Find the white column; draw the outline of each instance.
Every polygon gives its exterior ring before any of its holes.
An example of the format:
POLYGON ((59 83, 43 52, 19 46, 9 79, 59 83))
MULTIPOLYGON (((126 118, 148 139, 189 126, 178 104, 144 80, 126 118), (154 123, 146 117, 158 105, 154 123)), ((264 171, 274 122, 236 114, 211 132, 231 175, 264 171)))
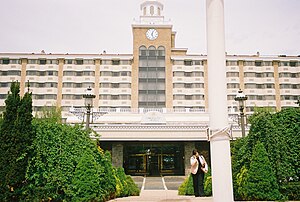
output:
POLYGON ((208 57, 208 85, 209 117, 209 123, 211 132, 210 140, 211 152, 213 196, 214 202, 233 202, 232 176, 230 150, 230 139, 228 135, 229 128, 228 121, 227 98, 226 75, 225 50, 224 14, 224 0, 206 0, 207 45, 208 57))

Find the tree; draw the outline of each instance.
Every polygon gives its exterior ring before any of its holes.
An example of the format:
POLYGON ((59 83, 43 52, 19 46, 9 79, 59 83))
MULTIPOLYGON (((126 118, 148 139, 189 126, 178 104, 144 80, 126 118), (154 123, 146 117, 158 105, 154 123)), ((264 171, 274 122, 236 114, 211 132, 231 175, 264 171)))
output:
POLYGON ((25 183, 25 176, 27 164, 29 158, 30 148, 33 138, 32 123, 32 103, 31 94, 27 92, 21 100, 19 93, 20 91, 20 87, 18 82, 12 82, 9 94, 5 102, 6 106, 3 119, 1 126, 1 134, 0 136, 1 140, 0 153, 1 151, 0 163, 1 191, 1 198, 7 200, 19 200, 21 196, 23 187, 25 183))
POLYGON ((99 165, 96 161, 91 152, 84 152, 84 153, 80 159, 75 171, 74 176, 72 179, 71 192, 72 198, 71 200, 76 202, 77 200, 78 202, 85 201, 103 201, 105 198, 105 191, 101 185, 99 179, 100 178, 99 174, 104 171, 103 167, 99 166, 99 165))
POLYGON ((281 197, 275 175, 271 167, 271 164, 268 158, 267 153, 264 147, 263 143, 258 142, 255 146, 253 152, 250 165, 250 168, 248 172, 247 177, 245 184, 245 195, 247 200, 277 200, 281 199, 281 197))
POLYGON ((34 152, 32 158, 30 159, 26 177, 29 182, 26 192, 27 198, 25 199, 31 201, 50 200, 48 199, 67 201, 79 200, 83 197, 89 197, 89 200, 99 199, 108 199, 114 196, 116 185, 115 179, 112 174, 113 170, 110 159, 98 151, 95 141, 91 140, 88 132, 79 125, 73 126, 56 123, 52 121, 34 121, 34 125, 36 132, 36 137, 33 143, 34 152), (88 188, 89 185, 97 186, 88 188), (90 176, 85 176, 85 172, 90 176))
POLYGON ((287 108, 276 113, 272 112, 267 109, 259 109, 250 117, 251 128, 247 137, 239 139, 233 142, 231 149, 232 153, 232 166, 233 172, 234 192, 236 200, 243 199, 243 189, 240 185, 244 184, 245 177, 250 167, 252 152, 257 142, 263 143, 265 148, 277 181, 281 194, 286 197, 288 196, 290 200, 299 200, 299 188, 300 184, 299 180, 300 166, 300 108, 287 108))

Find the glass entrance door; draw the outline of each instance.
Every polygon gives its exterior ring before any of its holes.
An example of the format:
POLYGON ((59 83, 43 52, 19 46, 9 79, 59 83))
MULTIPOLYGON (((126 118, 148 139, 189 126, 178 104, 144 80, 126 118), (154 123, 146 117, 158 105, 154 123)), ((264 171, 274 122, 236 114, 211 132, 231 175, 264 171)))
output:
POLYGON ((183 148, 183 144, 179 143, 141 143, 139 142, 135 144, 133 143, 127 143, 124 147, 124 164, 123 166, 127 174, 136 175, 141 175, 156 176, 170 174, 184 174, 183 148))

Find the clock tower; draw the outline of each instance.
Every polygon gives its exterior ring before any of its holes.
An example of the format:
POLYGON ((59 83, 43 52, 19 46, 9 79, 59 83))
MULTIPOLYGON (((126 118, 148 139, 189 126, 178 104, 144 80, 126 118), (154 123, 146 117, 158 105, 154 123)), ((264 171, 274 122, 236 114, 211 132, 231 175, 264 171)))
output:
POLYGON ((172 31, 172 25, 169 21, 165 21, 163 14, 163 4, 157 1, 146 1, 140 5, 141 14, 139 19, 132 24, 133 38, 133 53, 132 76, 132 98, 131 96, 132 104, 132 108, 173 108, 173 95, 171 53, 174 46, 175 32, 172 31))

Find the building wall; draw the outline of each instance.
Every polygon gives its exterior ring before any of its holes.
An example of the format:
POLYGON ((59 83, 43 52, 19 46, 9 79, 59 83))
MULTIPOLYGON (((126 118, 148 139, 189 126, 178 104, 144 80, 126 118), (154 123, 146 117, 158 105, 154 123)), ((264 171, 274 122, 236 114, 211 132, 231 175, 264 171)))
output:
MULTIPOLYGON (((30 81, 30 90, 33 94, 33 101, 34 111, 39 111, 45 106, 55 106, 62 107, 64 117, 66 117, 70 107, 84 107, 84 101, 82 97, 87 87, 91 86, 96 94, 93 106, 104 108, 137 108, 138 99, 137 74, 134 57, 130 55, 107 55, 103 56, 95 55, 77 55, 33 54, 8 54, 0 53, 0 104, 3 110, 4 103, 11 81, 19 81, 21 86, 21 94, 27 91, 27 81, 30 81)), ((278 110, 287 107, 296 107, 295 101, 299 99, 300 85, 300 57, 292 57, 227 56, 227 81, 228 109, 237 113, 237 103, 234 99, 240 87, 248 97, 246 104, 246 110, 249 114, 256 107, 268 106, 278 110)), ((207 94, 207 75, 206 56, 193 56, 187 55, 185 56, 168 56, 171 58, 166 71, 166 80, 167 108, 189 108, 208 109, 207 94)), ((169 35, 171 36, 171 31, 167 29, 169 35)), ((142 34, 146 30, 139 30, 142 34)))

